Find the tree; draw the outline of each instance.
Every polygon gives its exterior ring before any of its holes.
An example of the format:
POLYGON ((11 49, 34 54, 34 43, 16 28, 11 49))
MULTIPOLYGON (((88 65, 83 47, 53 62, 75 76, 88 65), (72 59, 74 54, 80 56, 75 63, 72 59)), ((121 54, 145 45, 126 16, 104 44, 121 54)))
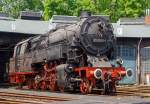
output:
POLYGON ((41 0, 4 0, 0 1, 2 2, 2 11, 7 13, 11 16, 15 18, 17 18, 19 15, 20 11, 27 11, 31 10, 34 11, 38 11, 43 9, 43 4, 41 0))
POLYGON ((97 12, 95 4, 96 3, 92 0, 76 0, 76 4, 77 6, 76 7, 78 8, 75 8, 74 12, 75 10, 74 15, 79 15, 80 13, 80 11, 85 10, 89 11, 93 14, 96 14, 97 12))
POLYGON ((44 16, 42 17, 46 20, 50 20, 48 19, 51 18, 52 15, 77 15, 75 16, 79 15, 80 11, 83 10, 91 11, 93 15, 94 14, 99 14, 110 15, 111 21, 115 22, 121 17, 138 17, 142 15, 143 15, 144 12, 143 12, 146 8, 150 8, 150 0, 0 0, 0 10, 2 10, 2 11, 10 14, 11 15, 9 16, 18 17, 20 11, 43 11, 44 16))
POLYGON ((143 10, 142 5, 142 4, 141 0, 132 0, 128 1, 130 0, 124 0, 126 1, 124 5, 125 9, 124 7, 125 11, 125 14, 122 16, 129 17, 137 17, 141 16, 143 10))
POLYGON ((121 17, 138 17, 142 15, 143 15, 143 10, 144 12, 145 7, 150 7, 150 0, 45 0, 44 5, 44 16, 45 20, 48 20, 51 16, 55 14, 70 15, 79 15, 80 11, 82 10, 86 10, 90 11, 94 14, 99 14, 110 15, 111 21, 115 22, 116 21, 121 17))
POLYGON ((57 15, 67 14, 68 7, 67 3, 63 0, 45 0, 44 5, 44 18, 45 20, 49 20, 49 19, 52 15, 59 14, 57 15))
POLYGON ((27 7, 26 8, 33 11, 43 11, 44 8, 42 0, 26 0, 27 4, 27 7))
POLYGON ((112 0, 111 3, 110 9, 106 11, 108 12, 107 13, 111 16, 111 20, 115 22, 116 21, 121 17, 141 17, 139 16, 143 15, 143 13, 144 7, 142 6, 144 2, 143 0, 112 0))
POLYGON ((79 15, 79 14, 81 10, 85 10, 92 11, 90 12, 96 13, 96 9, 94 5, 94 2, 91 0, 45 0, 44 5, 44 19, 47 20, 53 15, 57 14, 58 15, 79 15))
POLYGON ((0 11, 2 11, 2 1, 0 1, 0 11))

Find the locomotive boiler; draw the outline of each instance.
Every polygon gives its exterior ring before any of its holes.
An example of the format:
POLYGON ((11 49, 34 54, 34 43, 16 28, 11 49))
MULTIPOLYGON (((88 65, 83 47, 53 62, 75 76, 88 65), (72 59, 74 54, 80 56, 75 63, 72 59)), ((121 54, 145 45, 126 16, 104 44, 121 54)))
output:
POLYGON ((24 41, 20 42, 15 46, 13 58, 10 59, 10 64, 9 77, 11 83, 15 83, 21 85, 25 85, 29 87, 27 88, 34 89, 41 89, 43 90, 50 89, 51 91, 60 90, 61 92, 66 91, 73 91, 80 90, 84 94, 91 93, 94 89, 104 94, 114 92, 116 91, 116 83, 123 78, 126 74, 124 67, 122 67, 121 60, 117 61, 118 65, 119 66, 115 66, 110 63, 110 59, 112 58, 112 53, 114 49, 115 37, 113 33, 113 29, 111 25, 108 21, 103 18, 99 16, 91 16, 87 13, 82 13, 84 14, 80 17, 80 21, 74 24, 67 25, 63 25, 57 28, 51 30, 46 34, 38 36, 32 37, 24 41))

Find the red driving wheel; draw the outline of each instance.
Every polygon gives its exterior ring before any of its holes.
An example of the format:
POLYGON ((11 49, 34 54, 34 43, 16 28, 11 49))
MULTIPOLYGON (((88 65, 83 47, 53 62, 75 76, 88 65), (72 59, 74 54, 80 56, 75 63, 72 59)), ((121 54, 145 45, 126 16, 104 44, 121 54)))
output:
POLYGON ((64 92, 65 87, 66 86, 63 85, 59 86, 59 88, 60 92, 64 92))
POLYGON ((33 83, 34 83, 33 79, 28 79, 27 83, 28 89, 32 89, 33 87, 33 83))
POLYGON ((49 82, 49 87, 50 91, 55 91, 57 87, 56 84, 56 76, 53 72, 51 75, 50 73, 49 82))
POLYGON ((89 80, 87 78, 83 78, 83 79, 80 84, 80 90, 82 94, 87 94, 91 92, 91 88, 89 80))
POLYGON ((41 81, 41 90, 46 90, 47 86, 46 85, 46 81, 41 81))
POLYGON ((34 83, 33 88, 35 89, 33 90, 38 90, 40 88, 40 84, 35 82, 34 83))

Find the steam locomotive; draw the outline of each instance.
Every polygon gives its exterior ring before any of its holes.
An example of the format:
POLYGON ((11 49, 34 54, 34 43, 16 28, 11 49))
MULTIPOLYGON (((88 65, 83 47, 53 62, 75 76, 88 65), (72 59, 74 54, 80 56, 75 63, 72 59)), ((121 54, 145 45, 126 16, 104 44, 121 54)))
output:
POLYGON ((21 85, 26 85, 30 89, 36 89, 34 90, 40 89, 44 90, 48 89, 52 91, 60 90, 61 92, 66 91, 73 91, 80 90, 84 94, 91 93, 94 89, 103 94, 111 93, 116 91, 116 83, 123 78, 126 74, 125 68, 121 66, 123 65, 121 60, 117 61, 117 66, 112 65, 110 62, 114 48, 115 41, 115 37, 113 33, 113 29, 111 25, 108 21, 103 18, 99 16, 91 16, 87 13, 83 13, 81 17, 79 22, 71 25, 64 25, 57 28, 51 30, 46 34, 38 36, 32 37, 19 43, 15 46, 13 58, 10 59, 9 72, 9 78, 11 83, 15 83, 21 85))

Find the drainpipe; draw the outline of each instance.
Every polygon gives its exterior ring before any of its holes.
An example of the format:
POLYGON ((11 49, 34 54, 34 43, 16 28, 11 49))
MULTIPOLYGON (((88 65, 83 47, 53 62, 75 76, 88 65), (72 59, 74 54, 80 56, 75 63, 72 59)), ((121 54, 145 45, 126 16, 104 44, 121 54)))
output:
POLYGON ((142 39, 142 37, 141 37, 138 43, 138 47, 136 48, 138 48, 137 53, 137 75, 136 73, 137 77, 136 76, 137 79, 137 83, 138 85, 141 84, 141 69, 140 65, 141 67, 140 58, 140 47, 142 39))

